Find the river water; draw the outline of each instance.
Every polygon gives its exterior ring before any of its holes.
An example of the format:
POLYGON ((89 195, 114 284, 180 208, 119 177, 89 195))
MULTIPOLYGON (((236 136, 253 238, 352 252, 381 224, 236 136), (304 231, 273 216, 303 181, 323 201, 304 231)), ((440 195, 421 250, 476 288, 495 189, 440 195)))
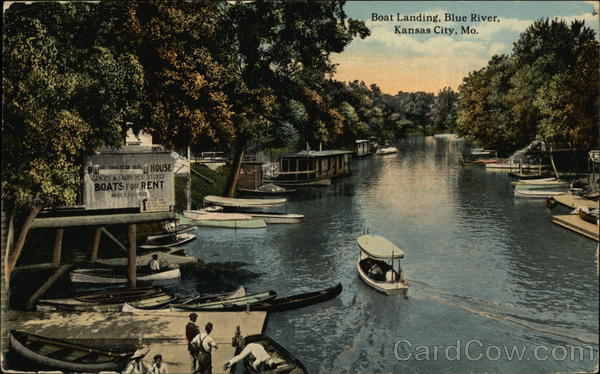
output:
POLYGON ((270 314, 265 332, 297 356, 312 373, 543 373, 593 370, 598 358, 598 281, 594 259, 596 243, 552 224, 551 215, 561 211, 546 209, 541 200, 522 200, 513 198, 509 176, 475 167, 460 167, 457 161, 464 143, 450 138, 420 137, 401 141, 398 154, 352 161, 353 176, 334 181, 331 186, 306 189, 290 200, 286 206, 287 212, 304 214, 307 222, 296 225, 273 225, 257 230, 197 229, 198 240, 187 245, 187 253, 209 262, 237 261, 247 263, 246 269, 263 274, 244 286, 251 292, 274 289, 282 296, 343 284, 342 294, 334 300, 289 312, 270 314), (355 239, 366 231, 387 237, 406 252, 403 268, 410 284, 409 298, 384 296, 369 288, 359 279, 355 268, 358 252, 355 239))

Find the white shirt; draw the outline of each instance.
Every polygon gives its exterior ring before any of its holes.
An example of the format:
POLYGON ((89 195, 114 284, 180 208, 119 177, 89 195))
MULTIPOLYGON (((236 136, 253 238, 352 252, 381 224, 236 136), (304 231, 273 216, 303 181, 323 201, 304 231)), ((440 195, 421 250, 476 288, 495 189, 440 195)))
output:
POLYGON ((212 349, 212 347, 217 347, 217 345, 211 336, 206 333, 207 332, 203 332, 199 334, 192 340, 191 344, 195 345, 197 347, 201 346, 200 345, 201 340, 202 341, 202 345, 205 351, 210 353, 212 349))
POLYGON ((167 370, 166 365, 163 361, 160 368, 157 367, 156 363, 153 364, 150 370, 150 373, 153 374, 167 374, 167 370))
POLYGON ((261 344, 255 343, 248 343, 245 347, 239 354, 230 359, 227 363, 231 366, 239 361, 243 359, 251 353, 255 359, 252 364, 255 369, 262 363, 268 361, 271 357, 264 348, 261 344))
POLYGON ((154 259, 153 259, 149 262, 149 266, 151 270, 156 271, 160 270, 160 265, 158 260, 154 259))
POLYGON ((141 360, 137 361, 132 359, 123 373, 124 374, 146 374, 147 372, 147 367, 143 361, 141 360))

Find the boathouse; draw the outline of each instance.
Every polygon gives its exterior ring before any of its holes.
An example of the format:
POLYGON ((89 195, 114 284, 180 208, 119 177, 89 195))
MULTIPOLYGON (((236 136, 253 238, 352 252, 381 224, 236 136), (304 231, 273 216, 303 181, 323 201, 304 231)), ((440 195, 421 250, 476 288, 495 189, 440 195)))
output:
POLYGON ((272 182, 277 184, 292 185, 329 185, 332 178, 339 177, 350 174, 349 161, 349 157, 352 151, 336 150, 327 150, 325 151, 303 151, 296 153, 280 156, 279 161, 279 172, 272 182))
POLYGON ((357 157, 361 157, 373 155, 375 149, 374 144, 372 141, 363 139, 363 140, 355 140, 354 156, 357 157))

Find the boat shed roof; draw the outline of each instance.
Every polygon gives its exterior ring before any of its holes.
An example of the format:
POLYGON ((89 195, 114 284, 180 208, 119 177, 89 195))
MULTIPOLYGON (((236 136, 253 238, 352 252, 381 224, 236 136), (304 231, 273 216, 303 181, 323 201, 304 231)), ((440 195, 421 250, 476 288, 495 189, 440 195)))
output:
POLYGON ((378 235, 372 235, 363 235, 357 238, 357 243, 361 250, 371 257, 382 259, 386 259, 403 258, 405 254, 403 250, 399 248, 388 240, 378 235))
POLYGON ((324 157, 342 155, 347 154, 351 154, 351 151, 341 150, 327 150, 323 151, 301 151, 301 152, 284 155, 280 156, 283 158, 295 158, 304 157, 302 158, 311 157, 324 157))

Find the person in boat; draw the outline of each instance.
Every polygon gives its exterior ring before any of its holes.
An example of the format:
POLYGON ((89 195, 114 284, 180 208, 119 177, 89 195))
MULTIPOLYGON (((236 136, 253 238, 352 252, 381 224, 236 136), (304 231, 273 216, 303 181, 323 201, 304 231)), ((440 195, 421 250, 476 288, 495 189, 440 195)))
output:
POLYGON ((269 370, 275 368, 276 365, 271 357, 262 345, 258 343, 248 343, 240 353, 229 360, 223 366, 224 370, 228 370, 230 368, 236 363, 242 360, 247 356, 251 354, 255 358, 251 364, 255 370, 269 370))
POLYGON ((384 273, 381 267, 378 263, 374 263, 369 269, 368 271, 368 275, 373 279, 376 280, 380 280, 384 274, 384 273))
POLYGON ((125 369, 122 373, 125 374, 145 374, 149 373, 149 368, 143 360, 144 357, 147 352, 143 353, 141 352, 137 352, 131 357, 132 359, 128 364, 125 369))
POLYGON ((166 365, 163 361, 162 356, 161 354, 158 354, 154 356, 153 361, 154 361, 149 373, 152 374, 167 374, 167 369, 166 365))
POLYGON ((160 264, 158 258, 158 254, 154 254, 153 253, 152 258, 148 264, 149 268, 153 271, 159 271, 160 269, 160 264))
POLYGON ((185 332, 188 345, 188 351, 190 354, 192 361, 192 373, 197 369, 197 356, 198 352, 195 346, 191 344, 193 340, 200 332, 199 327, 196 325, 197 315, 196 313, 189 313, 189 320, 185 328, 185 332))
POLYGON ((197 369, 194 373, 201 374, 212 374, 212 359, 211 354, 212 350, 218 348, 216 343, 210 335, 213 329, 213 324, 209 321, 205 326, 205 331, 200 333, 193 339, 191 344, 195 346, 198 352, 197 359, 197 369))

